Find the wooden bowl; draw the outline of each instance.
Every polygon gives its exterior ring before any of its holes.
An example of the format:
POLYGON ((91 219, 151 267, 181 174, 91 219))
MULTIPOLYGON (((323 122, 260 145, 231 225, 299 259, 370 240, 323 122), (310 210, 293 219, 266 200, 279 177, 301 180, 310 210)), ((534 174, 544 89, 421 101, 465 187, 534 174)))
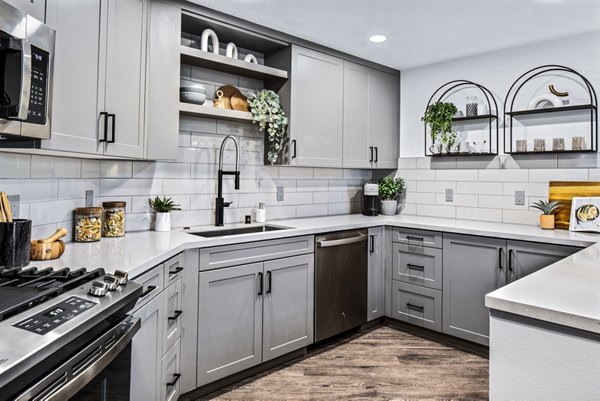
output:
POLYGON ((59 258, 62 256, 65 250, 65 244, 62 240, 58 240, 51 243, 40 243, 36 241, 32 241, 30 247, 30 252, 31 260, 39 261, 46 260, 51 260, 59 258))

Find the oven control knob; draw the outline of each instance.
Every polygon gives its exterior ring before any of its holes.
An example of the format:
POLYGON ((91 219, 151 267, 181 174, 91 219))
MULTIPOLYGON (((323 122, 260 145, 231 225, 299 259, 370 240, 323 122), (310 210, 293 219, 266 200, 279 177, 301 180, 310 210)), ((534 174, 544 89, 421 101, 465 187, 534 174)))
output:
POLYGON ((105 296, 108 291, 108 284, 104 282, 100 281, 94 281, 91 285, 90 289, 89 290, 89 294, 90 294, 97 297, 101 297, 105 296))
POLYGON ((128 281, 128 273, 121 270, 115 270, 114 274, 112 275, 115 277, 119 280, 118 284, 121 285, 125 285, 128 281))
POLYGON ((119 279, 115 276, 110 274, 106 274, 103 278, 104 282, 107 286, 108 291, 112 291, 116 290, 119 285, 119 279))

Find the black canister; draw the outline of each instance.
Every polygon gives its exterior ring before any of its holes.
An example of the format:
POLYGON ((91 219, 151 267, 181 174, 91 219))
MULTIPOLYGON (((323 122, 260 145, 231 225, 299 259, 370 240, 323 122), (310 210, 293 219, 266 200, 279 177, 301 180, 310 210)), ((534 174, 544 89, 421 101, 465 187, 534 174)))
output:
POLYGON ((0 223, 0 268, 12 268, 23 267, 29 264, 30 260, 30 251, 31 231, 32 225, 31 220, 21 219, 16 219, 11 223, 0 223))

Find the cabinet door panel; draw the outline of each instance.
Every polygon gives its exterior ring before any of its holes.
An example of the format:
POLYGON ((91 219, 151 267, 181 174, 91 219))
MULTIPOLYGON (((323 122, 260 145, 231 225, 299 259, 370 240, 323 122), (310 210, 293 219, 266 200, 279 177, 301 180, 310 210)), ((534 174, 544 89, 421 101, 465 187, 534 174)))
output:
POLYGON ((450 234, 443 234, 443 332, 452 335, 482 344, 487 345, 489 340, 489 312, 485 305, 484 298, 486 294, 506 284, 506 241, 501 239, 450 234))
POLYGON ((183 291, 182 280, 180 277, 166 289, 163 297, 165 306, 164 307, 165 312, 164 323, 163 346, 163 353, 170 349, 181 336, 181 315, 183 312, 183 291))
POLYGON ((108 137, 115 142, 107 144, 105 150, 105 155, 128 157, 143 157, 143 93, 145 76, 146 8, 143 0, 108 0, 107 19, 106 59, 105 100, 103 110, 115 115, 114 119, 109 119, 108 137), (114 139, 111 133, 114 127, 114 139))
POLYGON ((437 331, 441 331, 442 299, 440 291, 409 284, 393 281, 392 310, 392 317, 396 319, 437 331))
POLYGON ((177 376, 182 374, 181 367, 181 343, 179 339, 166 353, 162 359, 161 368, 161 385, 160 401, 177 401, 181 393, 180 388, 180 380, 182 379, 177 376))
POLYGON ((508 241, 507 244, 509 254, 508 277, 508 281, 512 282, 550 265, 580 250, 582 248, 555 245, 517 241, 508 241))
POLYGON ((99 53, 101 0, 76 1, 70 0, 47 0, 47 22, 56 32, 53 85, 51 140, 41 142, 43 148, 94 154, 103 152, 98 142, 98 81, 100 58, 99 53))
POLYGON ((344 61, 344 99, 343 148, 343 163, 344 167, 364 168, 370 168, 372 159, 370 146, 376 146, 371 144, 371 127, 372 123, 371 118, 371 100, 370 96, 372 84, 372 69, 356 64, 344 61))
POLYGON ((314 258, 312 254, 270 261, 264 264, 265 278, 265 293, 263 311, 263 362, 306 346, 313 342, 314 332, 313 328, 314 306, 314 258))
POLYGON ((383 243, 383 227, 369 228, 368 278, 368 299, 367 320, 369 321, 384 316, 385 289, 383 243))
POLYGON ((393 279, 430 288, 442 290, 442 250, 428 247, 418 247, 397 243, 393 243, 393 255, 392 257, 393 279))
POLYGON ((296 141, 296 157, 291 160, 291 164, 296 165, 335 167, 342 167, 343 99, 343 60, 315 51, 294 46, 292 57, 292 97, 290 127, 290 139, 296 141))
POLYGON ((262 296, 259 291, 261 284, 259 278, 263 271, 262 262, 199 273, 198 352, 197 386, 201 386, 261 363, 262 329, 262 296))
POLYGON ((133 314, 141 319, 141 328, 135 335, 132 341, 131 373, 130 396, 132 401, 158 401, 161 393, 159 386, 161 378, 162 340, 164 311, 163 302, 163 294, 160 294, 133 314))
POLYGON ((374 146, 377 150, 375 168, 389 168, 396 169, 398 166, 399 144, 399 78, 398 76, 374 70, 372 76, 370 111, 371 129, 372 137, 370 146, 374 146))

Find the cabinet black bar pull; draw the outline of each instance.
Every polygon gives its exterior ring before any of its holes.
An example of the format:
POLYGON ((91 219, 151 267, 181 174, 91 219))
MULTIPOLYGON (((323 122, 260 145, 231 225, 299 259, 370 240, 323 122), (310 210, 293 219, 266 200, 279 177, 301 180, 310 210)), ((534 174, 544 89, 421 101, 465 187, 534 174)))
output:
POLYGON ((368 161, 373 162, 374 160, 374 147, 371 146, 370 149, 370 160, 368 161))
POLYGON ((173 316, 168 317, 168 320, 177 320, 180 315, 181 317, 182 311, 180 310, 176 310, 173 312, 175 312, 173 316))
POLYGON ((409 269, 413 270, 417 270, 424 271, 425 266, 416 265, 408 263, 407 266, 409 269))
POLYGON ((272 289, 272 273, 271 271, 267 271, 266 275, 267 279, 267 289, 266 293, 268 294, 271 293, 272 289))
POLYGON ((177 373, 173 375, 173 378, 171 382, 166 383, 167 388, 168 387, 171 387, 175 385, 179 380, 181 376, 182 375, 177 373))
POLYGON ((513 256, 514 250, 512 249, 510 249, 508 255, 509 258, 508 263, 508 269, 511 274, 513 271, 513 256))
POLYGON ((100 112, 100 116, 104 118, 103 137, 98 140, 98 142, 102 143, 103 142, 107 142, 108 128, 108 113, 106 112, 100 112))
POLYGON ((292 149, 293 147, 292 159, 297 157, 297 153, 296 140, 292 140, 292 149))
POLYGON ((155 286, 148 286, 146 290, 141 293, 139 297, 140 299, 143 298, 153 291, 158 287, 155 286))
POLYGON ((375 149, 375 158, 374 162, 378 162, 378 147, 373 148, 375 149))
POLYGON ((169 271, 169 275, 175 275, 182 271, 185 268, 181 267, 178 267, 173 270, 171 270, 169 271))
POLYGON ((369 238, 370 236, 370 247, 369 251, 370 253, 374 253, 374 242, 375 238, 374 235, 370 235, 369 238))
POLYGON ((106 141, 108 143, 115 143, 116 119, 116 115, 114 114, 108 114, 107 118, 107 122, 109 118, 112 119, 112 123, 111 130, 112 134, 111 139, 106 141))
POLYGON ((503 248, 499 248, 498 252, 498 256, 499 270, 502 271, 504 267, 503 264, 504 255, 504 251, 503 248))
POLYGON ((407 236, 406 237, 407 241, 411 241, 411 240, 415 241, 424 242, 424 238, 423 237, 407 236))
POLYGON ((262 296, 263 294, 263 273, 261 272, 258 273, 259 285, 259 290, 257 295, 262 296))
POLYGON ((410 303, 406 303, 406 306, 411 309, 419 310, 420 311, 424 311, 424 307, 422 306, 418 306, 410 303))

